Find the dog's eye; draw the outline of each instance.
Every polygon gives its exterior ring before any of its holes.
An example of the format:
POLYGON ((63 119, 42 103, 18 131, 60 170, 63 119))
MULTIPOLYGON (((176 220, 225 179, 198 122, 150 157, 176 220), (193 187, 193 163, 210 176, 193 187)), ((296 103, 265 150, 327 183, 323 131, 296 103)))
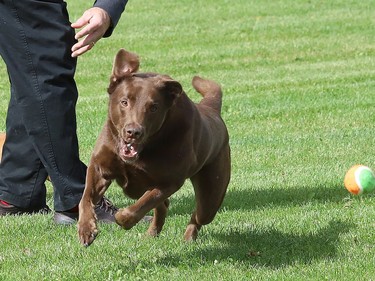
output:
POLYGON ((158 105, 156 104, 152 104, 150 107, 150 112, 156 112, 158 108, 158 105))
POLYGON ((128 100, 125 99, 120 101, 121 105, 125 107, 128 106, 128 100))

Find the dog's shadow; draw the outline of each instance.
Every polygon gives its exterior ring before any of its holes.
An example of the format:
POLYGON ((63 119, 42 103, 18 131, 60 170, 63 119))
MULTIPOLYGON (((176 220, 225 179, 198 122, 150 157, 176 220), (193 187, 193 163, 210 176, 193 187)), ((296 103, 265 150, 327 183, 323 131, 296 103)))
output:
MULTIPOLYGON (((232 260, 241 262, 248 266, 266 266, 274 268, 282 267, 298 263, 307 264, 320 259, 335 259, 340 236, 356 226, 348 220, 333 220, 328 223, 322 223, 322 227, 306 233, 297 231, 285 233, 272 227, 268 229, 257 229, 246 222, 239 228, 228 226, 220 232, 212 232, 208 234, 218 241, 220 246, 187 247, 187 251, 193 251, 189 255, 204 257, 205 261, 214 263, 223 260, 232 260)), ((322 186, 311 188, 298 188, 286 190, 277 189, 273 190, 265 190, 261 192, 248 190, 244 191, 229 190, 223 205, 226 210, 254 210, 261 208, 279 206, 296 206, 318 202, 326 203, 331 202, 339 203, 345 201, 345 190, 340 191, 340 187, 328 188, 322 186)), ((172 200, 174 206, 169 215, 179 215, 190 213, 194 200, 193 196, 179 197, 176 203, 172 200)), ((183 256, 178 255, 174 256, 169 256, 158 260, 159 264, 177 266, 189 261, 183 256)), ((237 226, 242 223, 236 221, 237 226)))
POLYGON ((274 229, 260 231, 253 229, 244 232, 243 229, 237 232, 232 230, 227 233, 213 234, 215 239, 218 239, 220 246, 214 246, 200 245, 187 247, 185 254, 168 255, 162 258, 157 261, 160 265, 177 266, 189 264, 191 256, 200 257, 205 263, 212 264, 223 262, 238 262, 246 267, 262 267, 279 268, 296 264, 309 264, 317 260, 333 260, 338 255, 337 251, 340 235, 349 231, 354 225, 350 223, 341 221, 332 221, 316 233, 302 234, 296 234, 284 233, 274 229))

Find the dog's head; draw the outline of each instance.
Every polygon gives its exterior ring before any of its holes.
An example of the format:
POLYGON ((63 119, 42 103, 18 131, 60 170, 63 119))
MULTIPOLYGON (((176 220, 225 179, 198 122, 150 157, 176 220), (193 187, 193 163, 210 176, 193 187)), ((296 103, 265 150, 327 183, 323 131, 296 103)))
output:
POLYGON ((113 125, 116 129, 118 136, 118 149, 119 155, 124 161, 129 162, 136 160, 150 137, 156 134, 162 127, 170 109, 182 92, 182 87, 179 83, 168 76, 151 73, 138 73, 139 64, 139 60, 137 55, 121 49, 116 55, 110 80, 110 84, 108 90, 110 96, 108 117, 113 125))

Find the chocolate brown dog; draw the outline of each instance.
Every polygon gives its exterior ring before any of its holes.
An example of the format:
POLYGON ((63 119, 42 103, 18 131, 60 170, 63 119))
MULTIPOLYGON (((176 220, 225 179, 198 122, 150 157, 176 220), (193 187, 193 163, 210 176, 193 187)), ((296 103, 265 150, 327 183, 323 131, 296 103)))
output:
POLYGON ((81 243, 86 246, 92 243, 98 231, 93 206, 101 199, 112 180, 116 180, 128 197, 138 200, 132 205, 119 210, 115 216, 117 223, 125 229, 130 229, 154 208, 153 219, 148 230, 149 235, 158 236, 164 224, 169 204, 169 197, 180 189, 186 179, 190 178, 195 190, 196 206, 184 235, 185 240, 195 240, 202 225, 210 223, 214 218, 224 198, 230 178, 230 152, 228 132, 220 115, 222 100, 222 94, 219 84, 195 76, 192 85, 203 97, 199 104, 194 104, 187 96, 179 83, 168 76, 152 73, 138 73, 139 60, 137 55, 121 49, 116 56, 108 90, 109 96, 108 118, 97 141, 88 169, 84 193, 79 206, 78 234, 81 243))

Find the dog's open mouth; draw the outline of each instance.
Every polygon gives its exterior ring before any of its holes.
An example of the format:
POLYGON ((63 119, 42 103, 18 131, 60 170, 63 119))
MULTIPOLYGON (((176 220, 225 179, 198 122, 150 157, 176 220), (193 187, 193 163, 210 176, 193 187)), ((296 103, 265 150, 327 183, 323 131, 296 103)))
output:
POLYGON ((140 144, 132 143, 127 142, 123 140, 121 140, 120 143, 119 151, 120 157, 124 159, 125 160, 134 160, 138 158, 140 150, 141 145, 140 144))

